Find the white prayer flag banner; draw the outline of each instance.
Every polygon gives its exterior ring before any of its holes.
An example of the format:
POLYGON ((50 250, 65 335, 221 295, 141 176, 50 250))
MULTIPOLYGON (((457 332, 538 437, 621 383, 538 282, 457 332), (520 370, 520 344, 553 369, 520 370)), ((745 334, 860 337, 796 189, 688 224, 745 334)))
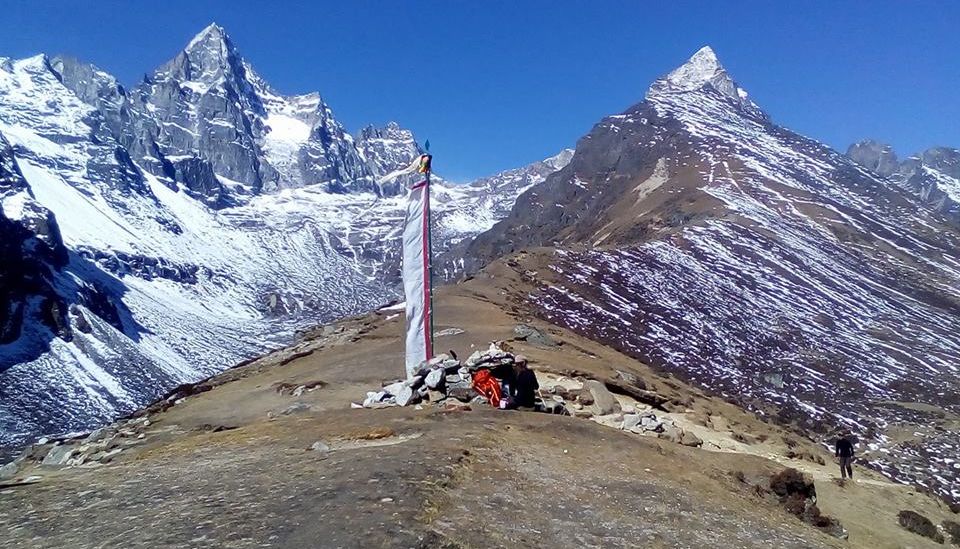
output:
POLYGON ((407 377, 412 378, 422 362, 432 356, 430 276, 429 203, 429 178, 410 188, 403 237, 402 272, 406 304, 406 349, 405 362, 407 377))

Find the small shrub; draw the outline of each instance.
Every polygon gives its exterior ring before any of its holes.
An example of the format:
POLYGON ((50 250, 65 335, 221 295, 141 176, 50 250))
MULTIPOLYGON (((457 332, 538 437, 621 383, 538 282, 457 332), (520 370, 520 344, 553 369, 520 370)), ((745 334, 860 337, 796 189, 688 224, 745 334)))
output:
POLYGON ((770 489, 782 499, 785 499, 794 494, 800 494, 804 499, 816 497, 816 492, 814 484, 811 480, 799 471, 792 468, 788 468, 773 475, 770 480, 770 489))
POLYGON ((954 521, 948 520, 944 520, 942 523, 944 530, 950 535, 952 544, 960 546, 960 524, 954 521))
POLYGON ((935 526, 928 518, 914 511, 908 510, 901 510, 898 515, 899 524, 904 528, 911 532, 931 539, 938 543, 944 543, 944 539, 935 526))
POLYGON ((804 517, 807 506, 807 498, 799 493, 792 493, 784 500, 783 505, 787 512, 803 519, 804 517))

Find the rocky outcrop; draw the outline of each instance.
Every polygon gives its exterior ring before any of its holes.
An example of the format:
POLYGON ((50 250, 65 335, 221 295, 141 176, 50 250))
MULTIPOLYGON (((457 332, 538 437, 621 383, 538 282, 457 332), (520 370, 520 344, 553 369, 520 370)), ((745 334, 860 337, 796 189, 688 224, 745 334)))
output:
POLYGON ((890 177, 900 169, 900 163, 892 146, 872 140, 865 140, 849 146, 846 154, 855 162, 876 173, 885 177, 890 177))
POLYGON ((912 194, 926 206, 946 216, 960 226, 960 149, 941 147, 934 147, 899 162, 893 147, 870 140, 865 140, 849 146, 847 156, 860 165, 887 179, 891 184, 912 194))
MULTIPOLYGON (((364 128, 355 136, 355 144, 360 155, 368 164, 372 172, 378 174, 386 174, 407 167, 412 160, 425 152, 415 139, 412 132, 399 126, 396 122, 391 122, 381 128, 371 125, 364 128)), ((385 196, 395 196, 403 193, 409 185, 415 183, 419 175, 409 175, 397 178, 380 186, 385 196)))
POLYGON ((69 260, 54 214, 37 204, 15 160, 9 143, 0 134, 0 197, 4 197, 3 208, 0 212, 0 286, 0 345, 13 345, 0 355, 0 372, 18 361, 41 353, 46 343, 40 333, 31 333, 31 327, 47 331, 56 336, 67 339, 71 337, 65 302, 58 292, 54 276, 69 260))

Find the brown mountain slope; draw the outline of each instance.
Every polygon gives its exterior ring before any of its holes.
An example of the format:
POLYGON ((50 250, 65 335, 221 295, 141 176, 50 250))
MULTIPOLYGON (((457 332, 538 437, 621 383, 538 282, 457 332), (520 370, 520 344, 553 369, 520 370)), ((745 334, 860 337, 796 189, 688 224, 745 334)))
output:
POLYGON ((521 196, 509 216, 460 250, 470 271, 504 255, 539 246, 557 250, 539 269, 540 291, 534 297, 541 317, 596 340, 761 414, 770 411, 823 435, 836 429, 852 429, 875 450, 870 464, 891 478, 928 487, 960 505, 960 465, 956 460, 960 431, 954 419, 960 415, 960 242, 957 225, 912 194, 822 144, 772 123, 733 81, 707 47, 678 69, 653 83, 642 102, 598 122, 578 143, 570 163, 521 196), (919 425, 918 435, 904 444, 901 433, 919 425))
MULTIPOLYGON (((519 341, 509 343, 528 356, 543 380, 562 374, 608 379, 632 374, 669 401, 670 416, 705 439, 703 450, 635 435, 583 419, 525 412, 502 412, 478 406, 467 412, 442 412, 431 406, 358 411, 348 407, 367 390, 402 372, 402 319, 384 311, 314 331, 297 345, 210 379, 201 391, 162 411, 159 405, 124 427, 144 434, 108 464, 94 468, 31 467, 19 476, 42 476, 37 483, 0 488, 0 547, 637 547, 923 547, 925 540, 895 525, 900 509, 913 509, 938 522, 949 515, 936 501, 860 470, 861 482, 841 488, 832 482, 833 466, 815 463, 822 451, 737 409, 604 346, 557 327, 532 321, 560 345, 542 348, 519 341), (840 519, 851 533, 849 542, 841 542, 799 521, 753 488, 788 464, 814 475, 822 511, 840 519), (278 387, 317 386, 295 397, 278 387), (330 451, 308 450, 322 440, 330 451), (809 460, 786 458, 790 449, 809 460)), ((437 341, 462 353, 493 340, 510 340, 517 322, 531 322, 523 297, 535 289, 522 274, 530 259, 496 264, 471 281, 438 291, 438 330, 455 327, 465 331, 437 341)))

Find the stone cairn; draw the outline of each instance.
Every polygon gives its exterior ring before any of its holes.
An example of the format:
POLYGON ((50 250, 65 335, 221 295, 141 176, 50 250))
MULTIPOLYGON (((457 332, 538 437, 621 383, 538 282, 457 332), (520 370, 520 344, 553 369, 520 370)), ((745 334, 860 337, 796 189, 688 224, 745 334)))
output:
POLYGON ((495 368, 506 365, 513 367, 516 361, 515 355, 504 350, 495 343, 491 343, 487 350, 474 352, 464 363, 448 354, 441 354, 423 363, 412 379, 391 381, 384 384, 380 390, 368 392, 362 404, 354 407, 373 408, 414 405, 425 402, 451 408, 461 408, 473 403, 488 402, 472 387, 472 377, 475 372, 483 368, 495 368))

